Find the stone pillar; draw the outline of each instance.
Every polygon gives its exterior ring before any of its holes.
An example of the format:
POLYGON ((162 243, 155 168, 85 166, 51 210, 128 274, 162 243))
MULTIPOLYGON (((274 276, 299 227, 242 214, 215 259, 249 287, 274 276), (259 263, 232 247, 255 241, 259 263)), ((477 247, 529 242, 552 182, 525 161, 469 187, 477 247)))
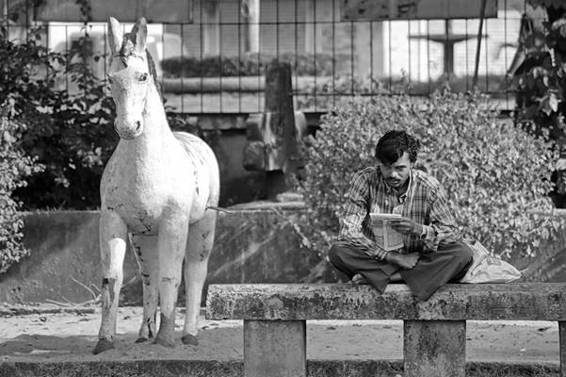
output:
POLYGON ((249 170, 258 170, 266 172, 266 183, 268 199, 274 199, 276 195, 288 189, 285 178, 296 172, 300 162, 298 142, 301 136, 297 129, 296 120, 297 115, 294 111, 291 76, 291 67, 289 63, 282 63, 275 59, 267 66, 265 81, 265 113, 255 116, 251 116, 247 124, 247 136, 248 142, 244 149, 244 167, 249 170))
POLYGON ((243 41, 242 48, 244 53, 255 52, 260 52, 260 0, 241 0, 240 10, 242 15, 242 28, 240 37, 243 41))
POLYGON ((560 376, 562 377, 566 377, 566 321, 560 321, 558 322, 559 326, 559 344, 560 350, 559 348, 560 356, 560 376))
POLYGON ((268 65, 266 72, 265 91, 265 112, 270 115, 268 126, 272 137, 271 147, 268 152, 267 163, 267 170, 269 171, 281 169, 285 173, 291 173, 296 171, 297 163, 297 144, 296 146, 297 133, 295 127, 295 116, 293 104, 291 69, 290 63, 282 63, 275 59, 268 65))
POLYGON ((306 321, 262 321, 244 320, 244 377, 306 377, 306 321))
POLYGON ((465 377, 465 357, 466 321, 422 321, 406 320, 404 324, 404 377, 465 377))
POLYGON ((220 17, 218 0, 207 0, 202 3, 202 21, 204 24, 202 39, 203 44, 202 48, 204 56, 217 55, 221 53, 220 48, 220 17))
POLYGON ((249 41, 249 46, 250 48, 248 52, 259 52, 260 50, 260 4, 260 0, 248 0, 248 4, 250 11, 248 22, 249 34, 248 33, 249 41))

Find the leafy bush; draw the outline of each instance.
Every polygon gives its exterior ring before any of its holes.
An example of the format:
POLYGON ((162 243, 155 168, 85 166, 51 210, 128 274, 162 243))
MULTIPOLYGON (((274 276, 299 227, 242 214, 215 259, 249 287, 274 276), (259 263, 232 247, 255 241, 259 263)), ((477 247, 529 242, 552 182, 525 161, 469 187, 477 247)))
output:
POLYGON ((12 198, 12 194, 15 189, 26 186, 25 177, 42 170, 42 166, 38 164, 35 159, 25 155, 18 142, 26 128, 24 124, 14 118, 14 103, 13 99, 7 99, 0 107, 0 274, 4 273, 11 266, 29 253, 22 244, 22 235, 23 221, 19 209, 21 204, 12 198))
POLYGON ((561 151, 561 159, 557 164, 556 169, 551 178, 557 185, 555 189, 551 195, 556 206, 560 208, 566 208, 566 100, 566 17, 562 17, 550 22, 534 22, 539 15, 530 15, 528 8, 523 18, 518 50, 517 54, 525 58, 520 64, 514 64, 509 72, 513 74, 513 83, 516 90, 516 121, 531 132, 538 135, 547 135, 556 142, 556 148, 561 151))
POLYGON ((525 60, 516 72, 515 83, 517 91, 517 121, 525 123, 533 123, 536 132, 540 133, 547 132, 556 140, 565 135, 566 129, 563 118, 566 112, 566 102, 564 102, 566 86, 566 18, 562 18, 550 23, 541 23, 541 28, 534 28, 528 31, 524 30, 523 44, 520 48, 525 54, 525 60))
MULTIPOLYGON (((212 56, 200 58, 190 57, 178 57, 165 59, 161 62, 161 66, 164 72, 164 77, 210 77, 233 76, 252 76, 263 75, 266 67, 276 56, 269 54, 259 54, 255 53, 232 57, 222 56, 212 56)), ((285 53, 276 57, 282 62, 289 62, 295 74, 299 75, 324 76, 332 75, 337 64, 346 59, 348 55, 340 54, 336 55, 324 54, 302 54, 298 55, 290 53, 285 53)))
POLYGON ((404 129, 418 137, 422 144, 417 167, 429 172, 443 184, 454 207, 457 220, 464 235, 479 240, 497 254, 507 256, 512 253, 534 255, 541 240, 553 237, 562 224, 556 219, 531 214, 529 210, 553 208, 547 195, 552 186, 548 179, 555 156, 545 141, 530 134, 508 122, 498 121, 496 112, 489 108, 486 99, 478 95, 465 95, 446 92, 434 94, 430 99, 412 99, 406 96, 381 96, 365 100, 358 98, 332 111, 323 117, 321 127, 305 152, 306 165, 303 180, 298 182, 298 189, 304 197, 309 211, 299 226, 316 250, 326 250, 338 230, 338 214, 342 212, 345 193, 354 173, 364 167, 375 163, 373 156, 376 142, 388 129, 404 129))
POLYGON ((110 125, 113 117, 113 103, 103 82, 98 80, 85 62, 89 55, 87 34, 66 54, 50 52, 38 42, 41 36, 41 30, 32 30, 26 43, 16 44, 5 38, 0 38, 0 97, 13 99, 15 116, 26 124, 26 130, 21 135, 20 145, 27 155, 36 157, 47 169, 27 178, 28 184, 15 190, 13 194, 19 200, 23 202, 26 209, 45 208, 70 208, 79 209, 96 208, 99 200, 98 186, 103 167, 115 145, 117 139, 110 125), (67 84, 61 88, 60 82, 67 84))

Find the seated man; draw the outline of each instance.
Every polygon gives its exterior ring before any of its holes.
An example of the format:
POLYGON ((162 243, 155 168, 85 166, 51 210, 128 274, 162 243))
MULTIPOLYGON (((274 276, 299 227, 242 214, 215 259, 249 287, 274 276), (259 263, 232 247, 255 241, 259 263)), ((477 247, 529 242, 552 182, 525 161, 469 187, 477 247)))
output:
POLYGON ((382 294, 389 281, 402 280, 407 284, 418 300, 426 300, 440 287, 449 282, 456 282, 463 277, 472 263, 472 250, 459 238, 457 227, 445 193, 437 180, 423 171, 413 169, 419 147, 419 141, 404 131, 389 131, 378 141, 375 152, 378 164, 364 169, 355 174, 347 195, 345 208, 340 220, 340 232, 338 240, 330 249, 329 258, 332 264, 351 279, 358 274, 382 294), (404 247, 398 250, 387 252, 378 246, 370 225, 370 213, 398 213, 403 216, 391 221, 391 227, 402 234, 404 247))

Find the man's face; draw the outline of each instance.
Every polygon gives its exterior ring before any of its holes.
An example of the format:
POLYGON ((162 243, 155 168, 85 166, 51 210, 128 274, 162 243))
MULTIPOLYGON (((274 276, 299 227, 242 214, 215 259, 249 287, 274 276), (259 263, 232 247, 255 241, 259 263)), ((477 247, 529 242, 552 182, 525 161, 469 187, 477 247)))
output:
POLYGON ((410 161, 408 153, 404 152, 402 156, 398 160, 391 164, 385 164, 378 160, 378 164, 380 168, 382 175, 386 181, 389 186, 397 189, 403 186, 407 181, 409 177, 412 164, 410 161))

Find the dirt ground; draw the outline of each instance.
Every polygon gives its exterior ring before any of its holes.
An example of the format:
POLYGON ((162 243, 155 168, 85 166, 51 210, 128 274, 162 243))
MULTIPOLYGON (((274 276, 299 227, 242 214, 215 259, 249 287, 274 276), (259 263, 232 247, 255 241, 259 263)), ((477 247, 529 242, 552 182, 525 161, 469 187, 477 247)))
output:
MULTIPOLYGON (((31 361, 81 361, 154 359, 205 360, 231 360, 243 358, 242 348, 243 342, 242 321, 209 321, 202 317, 200 323, 199 346, 185 346, 180 341, 184 315, 179 310, 176 323, 178 334, 178 345, 172 349, 153 344, 134 344, 141 319, 141 307, 127 307, 119 309, 117 344, 116 349, 94 356, 91 352, 97 340, 97 333, 100 322, 100 312, 98 308, 86 308, 74 313, 46 313, 46 307, 34 308, 34 313, 14 315, 10 313, 24 311, 0 306, 0 362, 31 361)), ((468 321, 467 326, 467 361, 500 361, 514 363, 542 363, 559 364, 558 325, 554 322, 542 322, 520 321, 514 322, 492 321, 468 321)), ((402 321, 307 321, 307 347, 309 359, 402 359, 402 321)))

